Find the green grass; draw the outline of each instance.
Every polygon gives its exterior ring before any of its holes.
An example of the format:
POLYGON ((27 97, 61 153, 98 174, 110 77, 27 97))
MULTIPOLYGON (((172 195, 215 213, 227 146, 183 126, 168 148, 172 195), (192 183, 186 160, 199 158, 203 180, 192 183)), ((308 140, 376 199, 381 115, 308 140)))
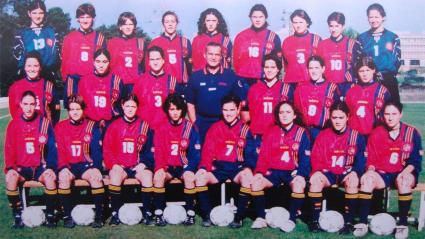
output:
MULTIPOLYGON (((276 229, 251 230, 250 226, 252 222, 250 219, 245 219, 243 228, 235 230, 215 227, 209 228, 202 228, 199 224, 201 219, 197 217, 197 224, 191 227, 177 226, 167 226, 163 228, 143 226, 144 225, 128 226, 121 225, 117 227, 106 226, 101 229, 93 229, 89 227, 82 227, 78 226, 72 230, 63 228, 61 222, 58 228, 54 229, 49 229, 42 227, 33 229, 27 228, 20 230, 14 230, 10 229, 11 219, 11 212, 8 205, 5 193, 4 174, 0 172, 0 205, 0 238, 106 238, 168 238, 242 238, 246 239, 251 238, 341 238, 338 234, 323 233, 313 234, 308 232, 307 226, 303 223, 299 222, 295 231, 290 234, 285 234, 276 229)), ((404 121, 417 127, 422 133, 425 133, 425 104, 407 104, 404 111, 404 121)), ((0 119, 0 158, 0 167, 3 168, 3 148, 4 132, 10 117, 0 119)), ((415 193, 412 208, 412 214, 417 216, 419 207, 419 193, 415 193)), ((424 232, 418 232, 416 228, 412 226, 410 229, 410 238, 423 238, 424 232)), ((397 211, 396 193, 393 193, 390 211, 397 211)), ((386 237, 379 237, 369 233, 368 238, 392 238, 392 236, 386 237)), ((425 182, 425 173, 420 174, 420 182, 425 182)), ((0 116, 7 115, 7 110, 1 109, 0 116)), ((351 235, 343 238, 353 238, 351 235)))

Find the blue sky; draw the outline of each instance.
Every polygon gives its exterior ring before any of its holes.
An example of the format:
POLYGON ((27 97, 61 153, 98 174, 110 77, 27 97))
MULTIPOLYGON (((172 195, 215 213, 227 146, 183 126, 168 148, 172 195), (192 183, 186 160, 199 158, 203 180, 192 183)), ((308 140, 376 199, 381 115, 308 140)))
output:
POLYGON ((299 8, 306 10, 312 19, 311 32, 317 33, 325 38, 329 35, 327 28, 326 18, 332 11, 339 11, 344 13, 346 17, 346 26, 352 27, 361 33, 368 29, 366 14, 366 8, 372 3, 377 2, 382 4, 387 12, 385 27, 393 31, 400 32, 424 33, 425 23, 420 11, 425 8, 425 1, 419 0, 330 0, 250 0, 138 0, 85 0, 45 0, 48 8, 59 6, 66 12, 70 13, 73 28, 78 26, 75 17, 75 10, 81 3, 90 2, 95 6, 97 13, 95 26, 103 24, 109 25, 116 23, 119 14, 125 11, 130 11, 135 13, 140 26, 153 38, 161 32, 161 14, 167 10, 173 10, 179 15, 180 19, 179 29, 191 39, 197 32, 197 21, 201 12, 207 8, 212 7, 217 8, 224 16, 229 27, 230 34, 233 38, 237 33, 250 25, 248 15, 250 8, 257 3, 262 3, 268 8, 270 29, 274 30, 282 36, 288 32, 282 28, 282 11, 290 12, 299 8))

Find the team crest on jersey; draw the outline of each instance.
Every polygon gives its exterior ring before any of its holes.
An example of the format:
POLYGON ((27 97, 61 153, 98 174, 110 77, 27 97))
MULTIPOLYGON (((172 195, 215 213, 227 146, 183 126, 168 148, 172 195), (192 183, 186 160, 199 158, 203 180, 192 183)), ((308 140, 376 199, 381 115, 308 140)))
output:
POLYGON ((180 142, 180 146, 182 149, 186 149, 188 146, 188 140, 186 139, 182 139, 180 142))
POLYGON ((409 143, 405 143, 402 148, 403 152, 406 152, 407 153, 412 151, 412 145, 409 143))
POLYGON ((45 135, 41 135, 40 137, 39 135, 39 143, 44 144, 47 142, 47 137, 45 135))
POLYGON ((243 148, 245 145, 246 144, 245 139, 241 138, 239 138, 237 143, 238 147, 243 148))
POLYGON ((267 51, 268 50, 272 50, 273 48, 273 44, 271 43, 267 43, 266 46, 267 51))
POLYGON ((382 99, 378 99, 377 98, 376 103, 377 108, 382 108, 384 104, 384 101, 382 99))
POLYGON ((46 39, 46 44, 50 47, 54 46, 53 45, 53 40, 51 39, 46 39))
POLYGON ((348 155, 353 156, 355 154, 356 150, 354 146, 350 146, 347 151, 348 151, 348 155))
POLYGON ((333 100, 331 98, 327 97, 325 100, 325 104, 327 108, 330 108, 332 105, 333 100))
POLYGON ((49 103, 52 101, 52 97, 53 98, 51 93, 47 92, 45 94, 46 101, 49 103))
POLYGON ((89 143, 91 140, 91 136, 88 134, 87 133, 84 137, 84 141, 87 143, 89 143))
POLYGON ((385 46, 388 51, 393 51, 394 47, 392 43, 393 42, 387 42, 385 46))
POLYGON ((299 143, 294 143, 292 146, 293 151, 298 151, 299 147, 300 147, 299 143))

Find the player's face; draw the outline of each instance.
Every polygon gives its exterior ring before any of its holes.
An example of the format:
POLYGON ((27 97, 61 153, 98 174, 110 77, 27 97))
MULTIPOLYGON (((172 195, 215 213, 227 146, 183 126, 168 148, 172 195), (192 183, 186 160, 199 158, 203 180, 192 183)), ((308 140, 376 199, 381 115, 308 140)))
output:
POLYGON ((329 26, 329 30, 332 37, 337 38, 341 35, 344 29, 344 25, 341 24, 336 21, 331 21, 328 26, 329 26))
POLYGON ((229 123, 233 122, 239 115, 240 110, 239 109, 234 102, 228 102, 230 103, 225 103, 222 108, 223 117, 226 122, 229 123))
POLYGON ((250 17, 252 25, 256 28, 259 28, 263 27, 266 22, 266 18, 263 12, 261 11, 254 11, 250 17))
POLYGON ((374 73, 375 75, 375 70, 372 69, 367 66, 362 66, 360 69, 359 67, 358 74, 361 82, 366 83, 368 83, 372 81, 373 79, 374 73))
POLYGON ((172 34, 176 33, 177 27, 177 20, 175 16, 173 15, 168 15, 164 17, 164 20, 163 25, 165 32, 169 35, 174 35, 172 34))
POLYGON ((132 35, 135 29, 135 25, 134 24, 130 19, 126 19, 125 23, 119 27, 120 31, 125 35, 128 36, 132 35))
POLYGON ((205 25, 208 32, 209 33, 215 33, 217 30, 218 23, 218 19, 215 15, 211 14, 207 14, 205 20, 205 25))
POLYGON ((152 71, 157 73, 163 70, 163 66, 165 62, 163 58, 160 53, 161 52, 153 51, 149 53, 149 66, 151 67, 152 71))
POLYGON ((292 20, 292 24, 293 28, 296 33, 301 34, 305 33, 308 29, 308 25, 306 20, 298 16, 295 16, 292 20))
POLYGON ((322 79, 324 71, 325 71, 325 67, 320 65, 320 62, 316 61, 310 61, 309 66, 308 64, 308 69, 311 80, 316 81, 322 79))
POLYGON ((69 104, 69 108, 68 115, 70 119, 74 121, 78 121, 82 119, 83 115, 83 111, 80 104, 73 102, 69 104))
POLYGON ((333 110, 331 114, 331 119, 332 127, 337 131, 341 131, 345 129, 348 121, 348 117, 346 113, 344 111, 340 110, 333 110))
POLYGON ((23 97, 20 103, 20 106, 23 112, 24 117, 28 119, 28 118, 32 118, 34 116, 36 105, 36 100, 33 96, 27 95, 24 97, 23 97))
POLYGON ((28 11, 28 15, 31 20, 31 24, 36 26, 40 26, 43 22, 45 14, 43 10, 40 8, 38 8, 31 11, 28 11))
POLYGON ((29 79, 34 79, 38 78, 40 73, 41 67, 39 61, 35 58, 27 58, 25 62, 24 69, 26 73, 27 77, 31 78, 29 79))
POLYGON ((265 73, 265 77, 267 81, 270 81, 276 78, 279 72, 279 70, 277 66, 275 61, 273 60, 269 60, 265 61, 264 67, 263 69, 265 73))
POLYGON ((83 14, 85 15, 81 15, 77 20, 79 22, 80 26, 80 27, 83 31, 87 31, 90 30, 93 24, 94 18, 91 16, 87 14, 83 14))
POLYGON ((181 119, 182 111, 182 110, 177 108, 177 106, 171 103, 169 108, 168 110, 168 114, 169 118, 173 121, 179 121, 181 119))
POLYGON ((376 29, 382 26, 384 21, 384 17, 381 15, 379 11, 375 10, 370 10, 368 14, 368 19, 369 25, 370 25, 372 29, 376 29))
POLYGON ((128 100, 122 104, 123 111, 125 116, 129 119, 133 119, 135 117, 137 110, 137 105, 135 101, 132 100, 128 100))
POLYGON ((291 124, 295 120, 296 116, 294 110, 291 105, 287 104, 282 104, 279 109, 279 121, 283 126, 287 126, 291 124))
POLYGON ((206 57, 207 66, 213 68, 215 68, 219 66, 221 62, 222 57, 221 52, 221 47, 217 46, 209 46, 206 48, 205 59, 206 57))
POLYGON ((388 106, 384 108, 384 120, 387 127, 391 129, 395 129, 399 127, 401 118, 402 118, 402 114, 395 106, 391 105, 388 106))
POLYGON ((95 58, 94 65, 95 69, 98 74, 103 74, 107 72, 109 68, 109 64, 110 62, 108 58, 103 54, 101 54, 95 58))

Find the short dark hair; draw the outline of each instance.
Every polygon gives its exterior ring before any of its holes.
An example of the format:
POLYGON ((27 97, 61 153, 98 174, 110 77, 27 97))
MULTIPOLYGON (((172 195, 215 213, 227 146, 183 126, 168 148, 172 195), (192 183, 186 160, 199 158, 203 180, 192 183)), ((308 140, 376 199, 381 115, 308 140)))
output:
POLYGON ((95 60, 97 57, 101 55, 105 55, 108 60, 109 60, 110 62, 111 58, 110 54, 108 50, 103 48, 99 48, 101 49, 96 50, 93 56, 93 60, 95 60))
POLYGON ((161 22, 164 23, 165 19, 166 16, 171 15, 175 17, 176 18, 176 22, 179 23, 179 19, 177 15, 174 11, 167 11, 162 15, 162 19, 161 22))
POLYGON ((388 106, 392 106, 396 107, 399 111, 401 114, 403 111, 403 104, 400 102, 396 100, 392 99, 389 100, 384 103, 384 105, 382 109, 385 111, 385 110, 388 106))
POLYGON ((268 17, 268 13, 266 7, 262 4, 255 4, 250 10, 249 17, 251 17, 254 11, 260 11, 264 14, 267 19, 268 17))
POLYGON ((31 51, 27 53, 26 53, 25 57, 25 61, 24 62, 28 61, 27 60, 27 59, 32 58, 36 59, 39 63, 42 68, 42 64, 41 55, 38 51, 31 51))
POLYGON ((46 6, 44 2, 45 1, 39 0, 35 0, 30 3, 29 4, 27 9, 28 11, 32 11, 39 8, 42 9, 43 12, 46 13, 46 6))
MULTIPOLYGON (((372 57, 368 56, 362 56, 356 64, 354 68, 355 72, 354 73, 358 79, 359 77, 359 70, 364 66, 366 66, 373 70, 377 70, 376 69, 376 67, 375 62, 374 62, 372 57)), ((376 71, 375 71, 375 75, 373 76, 375 79, 376 75, 376 71)))
POLYGON ((175 105, 177 109, 182 110, 181 117, 181 118, 185 118, 187 113, 187 106, 186 102, 182 96, 178 94, 174 93, 169 95, 168 95, 163 105, 163 109, 165 113, 167 116, 168 118, 168 111, 171 105, 171 104, 175 105))
POLYGON ((345 17, 343 13, 339 12, 334 12, 332 13, 328 16, 327 21, 328 25, 329 25, 331 21, 336 21, 338 24, 345 25, 345 17))
POLYGON ((66 106, 65 106, 68 111, 69 111, 70 104, 73 103, 79 104, 82 109, 84 110, 86 107, 86 105, 82 96, 77 94, 73 94, 68 97, 68 102, 66 106))
POLYGON ((130 101, 134 101, 138 107, 139 105, 139 101, 137 95, 133 93, 128 93, 130 94, 126 94, 121 100, 121 103, 122 105, 126 103, 124 102, 130 101))
POLYGON ((386 17, 386 13, 382 5, 377 3, 373 3, 375 4, 372 4, 368 7, 366 12, 368 17, 371 10, 375 10, 379 12, 382 17, 386 17))
POLYGON ((207 44, 205 48, 205 53, 207 50, 207 48, 211 46, 212 47, 220 47, 220 49, 222 49, 222 45, 220 43, 214 42, 211 42, 207 43, 207 44))
POLYGON ((319 62, 322 67, 326 66, 325 65, 325 63, 322 57, 317 55, 314 55, 310 56, 307 62, 307 67, 309 66, 310 62, 315 61, 319 62))
MULTIPOLYGON (((135 32, 137 25, 137 20, 135 16, 132 12, 122 12, 118 18, 117 24, 118 26, 119 27, 125 24, 127 20, 131 20, 135 27, 134 30, 135 32)), ((121 32, 120 29, 119 31, 121 32)))
POLYGON ((80 18, 79 17, 86 14, 94 18, 96 17, 96 14, 95 9, 93 5, 89 3, 85 3, 81 5, 76 9, 76 18, 80 18))
POLYGON ((330 113, 332 113, 334 111, 338 110, 342 111, 348 116, 350 111, 348 106, 345 101, 341 101, 337 100, 339 101, 334 102, 330 108, 330 113))
POLYGON ((282 62, 277 55, 273 54, 267 54, 264 58, 262 62, 262 66, 264 69, 265 65, 266 61, 267 61, 271 60, 275 62, 276 65, 280 72, 282 69, 282 62))
POLYGON ((29 90, 25 91, 22 93, 22 94, 20 102, 21 101, 22 101, 24 97, 29 96, 33 97, 35 101, 37 97, 36 95, 33 91, 29 90))
POLYGON ((298 9, 294 11, 290 16, 291 21, 293 21, 293 18, 297 16, 304 19, 307 23, 308 28, 309 27, 312 25, 312 21, 311 19, 305 10, 299 9, 298 9))
POLYGON ((238 108, 240 106, 241 100, 238 96, 234 95, 226 95, 226 96, 222 98, 221 103, 221 109, 225 104, 229 103, 233 103, 231 102, 235 103, 238 108))
POLYGON ((151 52, 159 52, 162 58, 166 57, 165 56, 164 51, 161 47, 157 46, 153 46, 149 48, 148 47, 147 53, 148 59, 151 52))
POLYGON ((279 117, 279 112, 282 105, 286 104, 290 106, 293 110, 296 117, 294 121, 295 124, 299 125, 303 124, 302 123, 299 111, 298 110, 292 102, 288 101, 280 101, 274 108, 273 110, 274 120, 275 125, 281 125, 279 117))

